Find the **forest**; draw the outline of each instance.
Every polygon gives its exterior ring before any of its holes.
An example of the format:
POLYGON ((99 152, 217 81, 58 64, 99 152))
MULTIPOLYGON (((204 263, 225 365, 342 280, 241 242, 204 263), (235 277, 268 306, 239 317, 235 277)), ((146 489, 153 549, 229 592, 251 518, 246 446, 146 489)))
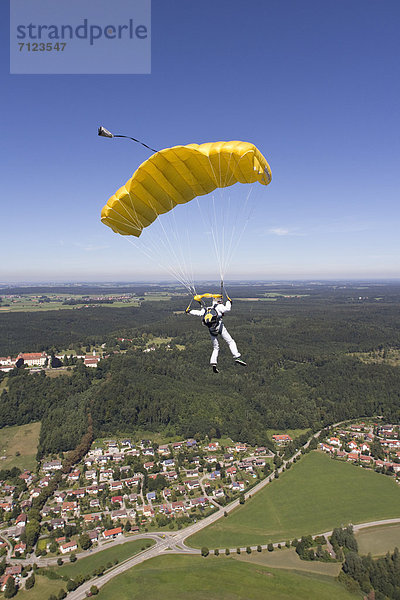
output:
POLYGON ((381 414, 389 421, 400 421, 400 369, 383 358, 386 349, 400 349, 400 287, 393 285, 374 285, 367 288, 327 286, 290 286, 274 288, 260 285, 235 288, 233 308, 224 321, 248 364, 247 369, 234 364, 225 343, 221 340, 220 374, 213 374, 208 365, 211 348, 209 334, 199 318, 183 314, 188 299, 176 297, 169 301, 145 302, 136 309, 91 308, 84 311, 6 314, 0 317, 4 353, 25 349, 67 348, 69 344, 105 343, 110 356, 100 362, 96 370, 79 364, 67 375, 50 378, 43 373, 32 375, 25 369, 16 369, 8 374, 7 387, 2 393, 0 407, 0 426, 42 421, 39 456, 74 449, 87 430, 90 416, 95 437, 146 429, 179 436, 216 437, 227 435, 246 443, 268 444, 267 429, 317 428, 345 419, 381 414), (381 352, 383 359, 375 364, 363 361, 357 353, 381 352), (133 339, 124 352, 119 352, 118 337, 133 339), (165 341, 143 351, 152 336, 165 341), (271 292, 282 294, 267 301, 271 292))

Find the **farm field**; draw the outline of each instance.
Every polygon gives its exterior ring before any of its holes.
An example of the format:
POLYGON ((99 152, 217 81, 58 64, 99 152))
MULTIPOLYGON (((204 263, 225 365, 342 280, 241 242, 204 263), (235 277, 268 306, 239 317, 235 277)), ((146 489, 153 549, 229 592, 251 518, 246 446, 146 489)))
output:
POLYGON ((111 581, 102 588, 97 596, 98 600, 114 600, 117 595, 119 600, 143 600, 148 598, 152 600, 202 600, 206 598, 222 600, 293 600, 308 600, 313 597, 322 600, 350 600, 358 597, 351 594, 331 576, 307 573, 291 573, 283 569, 272 569, 263 565, 241 562, 229 557, 210 557, 169 555, 152 559, 133 568, 111 581))
POLYGON ((356 533, 356 538, 358 543, 360 556, 370 553, 374 556, 380 556, 385 555, 388 551, 393 552, 394 548, 396 547, 400 548, 400 524, 378 526, 364 529, 356 533))
POLYGON ((392 479, 362 468, 346 463, 333 460, 318 451, 313 451, 305 456, 289 470, 280 475, 279 479, 275 480, 231 513, 186 540, 187 544, 196 547, 221 548, 280 542, 304 535, 323 533, 343 524, 367 522, 400 516, 400 489, 392 479), (368 498, 368 502, 355 502, 353 498, 368 498))
POLYGON ((143 538, 136 538, 129 541, 98 552, 94 552, 86 557, 78 560, 74 563, 69 562, 68 557, 65 558, 65 564, 61 567, 55 569, 60 575, 75 578, 78 574, 91 575, 94 570, 100 567, 105 567, 109 562, 113 563, 116 559, 120 563, 140 552, 145 547, 149 547, 155 544, 154 540, 143 538))
POLYGON ((247 562, 254 564, 258 564, 274 568, 287 569, 294 571, 303 571, 336 577, 339 573, 341 569, 341 563, 331 562, 333 563, 325 563, 318 561, 304 561, 300 559, 294 548, 287 549, 283 547, 280 551, 276 549, 272 552, 264 550, 261 553, 253 551, 250 555, 243 551, 240 555, 232 554, 232 558, 236 560, 247 562))
MULTIPOLYGON (((43 312, 53 310, 60 310, 83 309, 85 304, 82 294, 46 294, 49 301, 38 303, 38 295, 28 295, 11 298, 2 295, 3 301, 0 305, 0 313, 21 312, 43 312), (73 305, 63 304, 68 299, 80 300, 83 303, 73 305)), ((104 303, 99 303, 103 307, 121 308, 138 307, 144 301, 170 301, 172 297, 180 294, 161 292, 149 292, 140 298, 135 296, 125 299, 119 299, 120 295, 116 294, 99 293, 98 296, 116 297, 112 304, 104 303)), ((93 302, 96 298, 97 294, 90 294, 89 297, 93 302)), ((95 302, 90 305, 95 306, 95 302)))
POLYGON ((17 467, 21 469, 35 470, 36 466, 36 456, 41 424, 39 422, 18 426, 8 426, 0 429, 0 456, 5 458, 0 459, 0 469, 9 469, 13 467, 17 467))

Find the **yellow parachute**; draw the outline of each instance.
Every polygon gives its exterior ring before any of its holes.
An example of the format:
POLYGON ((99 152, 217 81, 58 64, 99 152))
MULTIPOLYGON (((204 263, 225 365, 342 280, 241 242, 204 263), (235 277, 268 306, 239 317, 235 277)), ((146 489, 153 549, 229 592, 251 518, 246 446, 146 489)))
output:
POLYGON ((271 171, 266 159, 253 144, 240 141, 230 141, 179 146, 161 150, 142 163, 125 185, 116 192, 102 209, 101 220, 116 233, 139 237, 143 229, 151 224, 158 216, 171 210, 178 204, 184 204, 199 196, 207 194, 218 188, 228 187, 236 183, 251 183, 258 182, 267 186, 271 180, 271 171))

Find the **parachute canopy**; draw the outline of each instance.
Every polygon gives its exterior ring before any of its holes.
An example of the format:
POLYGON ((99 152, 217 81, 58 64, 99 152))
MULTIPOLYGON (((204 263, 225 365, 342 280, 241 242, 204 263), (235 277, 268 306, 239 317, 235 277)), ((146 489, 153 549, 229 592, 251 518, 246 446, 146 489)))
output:
POLYGON ((139 237, 143 229, 151 224, 158 216, 171 210, 178 204, 184 204, 199 196, 207 194, 218 188, 228 187, 236 183, 251 183, 258 182, 267 186, 271 180, 271 171, 266 159, 253 144, 240 141, 230 141, 178 146, 161 150, 142 163, 125 185, 116 192, 102 209, 101 220, 116 233, 139 237))

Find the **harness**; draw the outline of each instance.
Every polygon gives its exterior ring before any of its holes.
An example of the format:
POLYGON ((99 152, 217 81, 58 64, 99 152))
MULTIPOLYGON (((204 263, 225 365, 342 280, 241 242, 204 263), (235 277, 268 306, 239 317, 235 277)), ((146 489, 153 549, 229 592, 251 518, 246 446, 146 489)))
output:
POLYGON ((212 336, 216 336, 221 333, 223 325, 222 320, 222 315, 219 314, 214 307, 207 307, 204 315, 202 321, 204 325, 208 328, 212 336))

